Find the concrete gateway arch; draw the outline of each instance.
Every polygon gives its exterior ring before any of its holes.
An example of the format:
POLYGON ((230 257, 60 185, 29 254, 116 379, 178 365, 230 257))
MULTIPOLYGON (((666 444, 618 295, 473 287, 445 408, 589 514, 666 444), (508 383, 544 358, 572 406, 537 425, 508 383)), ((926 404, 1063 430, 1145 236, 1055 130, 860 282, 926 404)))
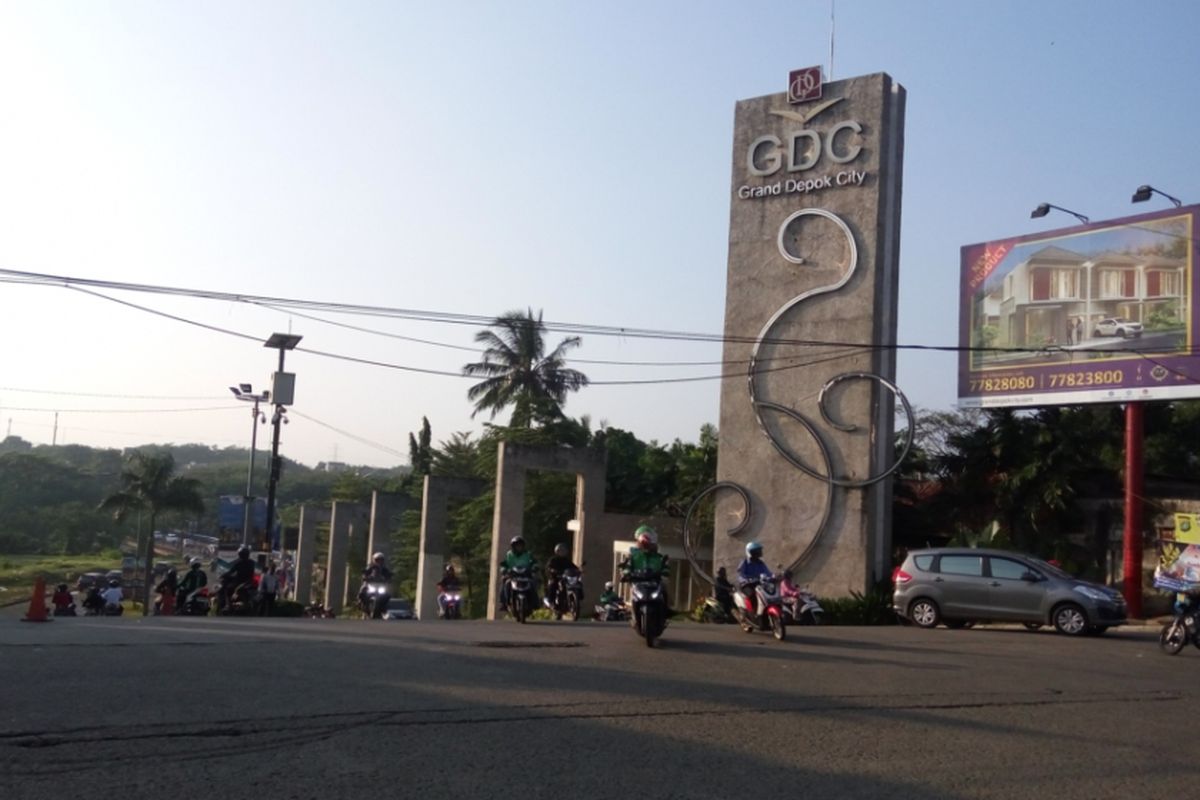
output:
POLYGON ((584 597, 593 599, 599 596, 608 572, 600 567, 611 559, 611 539, 606 541, 600 536, 588 536, 589 529, 598 527, 599 519, 604 513, 607 455, 605 451, 554 446, 535 446, 501 442, 498 446, 497 468, 487 618, 494 621, 497 617, 500 580, 500 564, 511 538, 523 534, 525 477, 528 470, 564 472, 576 475, 575 531, 572 550, 574 557, 581 566, 588 564, 596 568, 584 570, 584 597))

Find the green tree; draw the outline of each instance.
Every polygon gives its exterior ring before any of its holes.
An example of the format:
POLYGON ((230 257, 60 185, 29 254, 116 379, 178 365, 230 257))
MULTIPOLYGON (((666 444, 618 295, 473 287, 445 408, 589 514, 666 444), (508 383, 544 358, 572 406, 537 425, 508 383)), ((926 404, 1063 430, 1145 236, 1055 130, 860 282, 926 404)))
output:
POLYGON ((419 481, 426 475, 430 474, 433 451, 431 445, 431 427, 427 417, 422 417, 422 426, 418 437, 409 433, 409 453, 412 472, 410 473, 414 481, 419 481))
POLYGON ((485 346, 482 361, 463 366, 464 375, 484 378, 468 390, 468 398, 475 403, 474 415, 482 411, 489 411, 492 418, 509 406, 514 407, 509 427, 528 428, 561 418, 567 393, 585 387, 589 381, 583 373, 565 366, 567 352, 581 345, 581 339, 576 336, 567 337, 548 353, 545 349, 545 327, 540 310, 535 318, 531 309, 525 313, 511 311, 494 320, 490 329, 479 331, 474 339, 485 346))
POLYGON ((151 455, 136 450, 130 457, 120 477, 123 488, 100 501, 100 510, 111 512, 116 520, 122 520, 133 510, 143 510, 149 512, 149 530, 144 554, 145 574, 143 593, 143 614, 148 613, 153 572, 154 532, 158 515, 168 511, 202 512, 204 507, 199 480, 175 476, 175 461, 169 452, 151 455))

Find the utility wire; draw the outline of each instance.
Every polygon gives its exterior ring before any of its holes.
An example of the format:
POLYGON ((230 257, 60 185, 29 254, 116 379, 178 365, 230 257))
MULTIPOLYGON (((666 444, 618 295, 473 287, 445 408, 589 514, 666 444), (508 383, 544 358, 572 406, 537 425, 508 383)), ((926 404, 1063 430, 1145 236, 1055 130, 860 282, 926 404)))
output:
POLYGON ((314 423, 347 438, 374 448, 401 459, 407 458, 407 455, 395 449, 379 443, 368 438, 356 435, 293 409, 289 409, 288 415, 299 417, 314 423))
MULTIPOLYGON (((7 270, 0 270, 0 282, 28 283, 63 286, 86 292, 82 285, 122 291, 142 292, 244 303, 253 305, 322 310, 341 313, 388 317, 422 321, 491 326, 496 318, 449 312, 439 312, 272 297, 98 280, 7 270)), ((1062 349, 1054 347, 1001 347, 907 344, 884 344, 827 340, 778 338, 730 335, 559 322, 542 322, 547 330, 577 334, 717 343, 768 344, 780 346, 837 347, 963 353, 1047 353, 1062 349)), ((187 319, 114 298, 103 296, 113 301, 203 328, 258 341, 259 337, 187 319)), ((1136 349, 1092 348, 1087 352, 1133 354, 1143 352, 1136 349)), ((392 365, 396 368, 441 375, 459 375, 455 373, 392 365)), ((1190 354, 1195 348, 1181 351, 1190 354)))

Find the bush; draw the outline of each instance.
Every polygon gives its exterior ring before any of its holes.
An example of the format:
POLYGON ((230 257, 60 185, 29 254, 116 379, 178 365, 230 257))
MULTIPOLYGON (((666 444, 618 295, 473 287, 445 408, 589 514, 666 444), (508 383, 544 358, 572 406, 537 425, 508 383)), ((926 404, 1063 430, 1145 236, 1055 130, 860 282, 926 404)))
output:
POLYGON ((304 610, 304 606, 300 603, 293 601, 288 601, 277 601, 275 605, 274 616, 281 617, 299 617, 303 616, 304 610))
POLYGON ((884 582, 877 585, 864 594, 853 590, 849 598, 820 599, 820 603, 825 612, 825 623, 835 625, 896 625, 897 619, 892 609, 892 590, 890 584, 884 582))

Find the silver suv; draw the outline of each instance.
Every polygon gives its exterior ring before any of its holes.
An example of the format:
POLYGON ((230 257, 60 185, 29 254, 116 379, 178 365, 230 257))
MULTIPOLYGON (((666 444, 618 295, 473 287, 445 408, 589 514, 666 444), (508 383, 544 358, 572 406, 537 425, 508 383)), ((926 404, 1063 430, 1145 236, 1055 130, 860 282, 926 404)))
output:
POLYGON ((897 614, 921 627, 932 628, 941 623, 952 628, 964 627, 977 622, 1018 622, 1031 629, 1052 623, 1058 632, 1069 635, 1100 634, 1109 628, 1126 623, 1126 606, 1121 594, 1108 587, 1076 579, 1057 567, 1031 556, 1002 550, 958 548, 913 550, 893 573, 893 608, 897 614))

